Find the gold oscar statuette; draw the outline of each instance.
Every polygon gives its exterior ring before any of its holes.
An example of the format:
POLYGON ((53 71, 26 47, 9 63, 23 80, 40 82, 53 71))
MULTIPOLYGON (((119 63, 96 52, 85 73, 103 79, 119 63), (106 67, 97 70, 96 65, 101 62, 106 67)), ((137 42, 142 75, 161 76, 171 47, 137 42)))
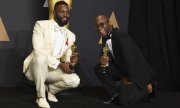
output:
MULTIPOLYGON (((105 44, 105 46, 103 48, 103 56, 104 56, 108 58, 108 55, 109 49, 107 44, 105 44)), ((101 67, 106 67, 106 65, 101 65, 101 67)))
MULTIPOLYGON (((80 53, 77 53, 77 47, 75 43, 73 43, 73 45, 71 47, 72 54, 71 57, 76 56, 80 53)), ((70 69, 73 71, 71 72, 75 72, 75 67, 76 63, 71 62, 70 69)))
MULTIPOLYGON (((105 44, 105 46, 103 48, 103 56, 107 57, 108 58, 109 49, 107 44, 105 44)), ((101 63, 100 68, 101 73, 105 74, 106 72, 107 63, 106 65, 102 65, 101 63)))

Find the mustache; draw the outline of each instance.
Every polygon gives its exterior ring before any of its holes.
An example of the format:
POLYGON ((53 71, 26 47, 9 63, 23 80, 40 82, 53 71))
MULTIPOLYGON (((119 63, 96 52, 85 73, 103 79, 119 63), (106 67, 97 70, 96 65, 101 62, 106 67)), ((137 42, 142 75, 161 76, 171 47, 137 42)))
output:
POLYGON ((69 19, 69 17, 60 17, 63 19, 64 18, 69 19))
POLYGON ((68 20, 66 21, 69 21, 69 17, 57 17, 58 20, 61 20, 65 18, 68 20))

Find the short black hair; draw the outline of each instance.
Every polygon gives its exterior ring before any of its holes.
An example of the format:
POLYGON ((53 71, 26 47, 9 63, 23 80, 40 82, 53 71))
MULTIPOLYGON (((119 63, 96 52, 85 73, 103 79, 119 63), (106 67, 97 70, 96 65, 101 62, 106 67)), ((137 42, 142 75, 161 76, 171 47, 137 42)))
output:
POLYGON ((64 0, 62 1, 63 0, 56 2, 54 6, 54 11, 57 7, 57 6, 61 5, 65 5, 68 6, 68 5, 64 0))

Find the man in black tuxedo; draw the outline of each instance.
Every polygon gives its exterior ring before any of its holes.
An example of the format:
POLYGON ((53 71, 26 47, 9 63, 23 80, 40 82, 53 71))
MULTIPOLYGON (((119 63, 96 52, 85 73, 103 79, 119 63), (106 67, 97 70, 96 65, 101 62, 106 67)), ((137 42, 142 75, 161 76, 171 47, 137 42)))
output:
POLYGON ((103 46, 107 45, 109 50, 108 56, 103 56, 105 55, 101 54, 100 59, 100 63, 97 64, 95 68, 95 72, 99 80, 100 80, 107 90, 110 96, 109 100, 102 102, 105 104, 110 104, 116 102, 117 102, 122 105, 126 106, 133 105, 145 99, 147 100, 151 100, 155 95, 154 90, 155 92, 155 84, 153 80, 153 71, 149 64, 146 61, 144 57, 135 43, 127 34, 121 32, 117 29, 113 27, 107 16, 103 15, 100 15, 96 17, 96 28, 102 38, 103 46), (105 73, 102 69, 101 65, 107 66, 105 68, 105 73), (117 86, 115 81, 120 81, 120 86, 117 86))

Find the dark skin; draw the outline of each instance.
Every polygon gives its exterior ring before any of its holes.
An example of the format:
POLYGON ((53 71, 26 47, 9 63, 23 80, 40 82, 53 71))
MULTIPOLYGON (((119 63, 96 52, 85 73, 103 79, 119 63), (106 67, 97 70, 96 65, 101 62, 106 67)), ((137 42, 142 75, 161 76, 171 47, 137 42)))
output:
MULTIPOLYGON (((113 26, 112 26, 111 22, 110 22, 108 17, 104 15, 99 15, 98 17, 97 15, 95 22, 96 20, 96 29, 102 38, 103 37, 109 34, 107 33, 111 33, 109 32, 111 31, 113 26)), ((106 56, 102 56, 101 55, 100 60, 101 65, 105 65, 108 64, 109 59, 110 58, 106 56)), ((124 85, 131 84, 133 83, 131 82, 129 82, 126 77, 123 77, 121 80, 121 81, 124 85)), ((147 87, 149 93, 153 92, 152 91, 152 85, 150 84, 148 84, 147 87)))
MULTIPOLYGON (((70 15, 70 11, 68 6, 66 5, 59 5, 55 8, 54 13, 54 19, 58 24, 58 25, 62 27, 68 23, 70 15)), ((62 71, 69 74, 71 73, 71 69, 69 67, 72 63, 75 64, 78 62, 78 56, 76 55, 72 55, 74 56, 71 56, 70 60, 72 61, 70 62, 64 63, 60 63, 58 66, 62 71)))
MULTIPOLYGON (((102 38, 103 37, 107 35, 108 35, 108 33, 112 30, 112 26, 111 22, 110 22, 108 17, 103 15, 100 15, 96 17, 96 29, 102 38)), ((109 58, 108 56, 102 56, 101 55, 100 60, 101 65, 105 65, 108 64, 109 58)))
POLYGON ((58 25, 62 27, 68 23, 70 15, 70 11, 68 6, 66 5, 59 5, 55 8, 54 13, 54 19, 58 24, 58 25))

